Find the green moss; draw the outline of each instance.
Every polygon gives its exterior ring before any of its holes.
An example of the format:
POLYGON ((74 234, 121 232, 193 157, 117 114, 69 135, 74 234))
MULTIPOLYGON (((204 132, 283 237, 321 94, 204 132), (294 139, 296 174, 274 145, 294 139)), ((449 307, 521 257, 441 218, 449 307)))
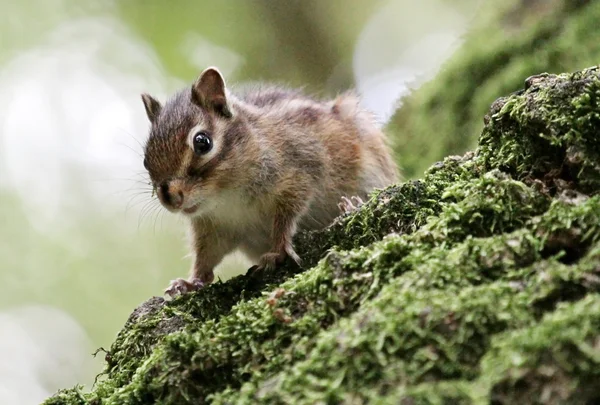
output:
POLYGON ((305 361, 298 362, 284 372, 274 377, 276 385, 259 385, 255 396, 248 398, 249 402, 256 399, 290 403, 338 402, 349 392, 365 400, 398 385, 416 384, 433 379, 469 379, 476 375, 479 360, 489 345, 489 337, 507 328, 521 327, 531 322, 525 297, 515 295, 512 286, 506 283, 464 288, 459 291, 454 289, 412 290, 395 291, 401 283, 390 283, 378 297, 351 317, 338 323, 337 327, 323 333, 318 344, 305 361))
POLYGON ((58 391, 55 395, 44 402, 45 405, 59 405, 63 404, 84 405, 89 403, 82 391, 82 386, 76 386, 75 388, 62 390, 58 391))
POLYGON ((481 384, 486 386, 495 402, 499 404, 525 403, 530 404, 591 404, 600 402, 600 394, 597 389, 600 385, 600 295, 594 294, 585 297, 578 302, 560 304, 554 312, 544 317, 539 323, 530 327, 504 334, 495 339, 488 353, 482 361, 482 373, 481 384))
POLYGON ((509 93, 522 88, 523 79, 541 72, 560 72, 571 71, 597 64, 600 57, 600 43, 589 33, 595 31, 600 14, 600 3, 592 1, 562 0, 531 1, 510 0, 503 2, 491 2, 485 6, 483 14, 479 15, 474 27, 465 35, 463 45, 442 67, 440 72, 434 79, 420 87, 402 100, 402 106, 388 124, 387 130, 392 136, 394 150, 408 178, 420 177, 426 168, 449 153, 460 154, 476 146, 477 137, 484 125, 481 119, 492 102, 500 95, 509 93))
POLYGON ((549 186, 576 188, 586 193, 595 192, 600 184, 600 153, 597 145, 600 141, 600 136, 597 129, 600 124, 600 81, 594 68, 589 71, 571 75, 543 75, 530 78, 526 83, 529 90, 520 96, 499 100, 492 106, 490 123, 484 130, 480 139, 480 149, 484 164, 488 167, 498 167, 520 178, 532 177, 555 182, 549 186), (556 91, 555 86, 560 86, 560 91, 556 91), (556 184, 556 179, 561 182, 556 184))
MULTIPOLYGON (((426 252, 406 248, 418 235, 390 238, 377 244, 380 251, 358 256, 370 264, 351 268, 347 277, 363 279, 366 274, 379 281, 370 285, 383 285, 374 295, 347 318, 343 318, 325 332, 303 331, 304 341, 296 343, 294 350, 303 353, 298 357, 285 357, 271 363, 269 379, 258 373, 240 389, 230 389, 212 399, 225 403, 241 396, 248 404, 261 399, 283 403, 312 403, 320 401, 341 401, 349 392, 366 400, 399 385, 412 385, 431 380, 460 379, 471 380, 477 376, 481 357, 489 346, 489 338, 500 331, 532 325, 540 314, 553 309, 558 302, 580 298, 590 291, 600 291, 600 283, 585 283, 600 258, 596 252, 582 259, 578 266, 567 266, 560 262, 564 257, 546 248, 552 236, 561 234, 565 229, 560 221, 552 223, 570 208, 581 221, 570 225, 569 230, 598 239, 600 234, 594 214, 600 212, 600 199, 594 198, 581 205, 556 204, 540 217, 533 218, 525 229, 489 238, 470 238, 450 249, 441 246, 426 252), (383 267, 389 270, 383 274, 377 274, 383 267), (323 386, 332 390, 323 392, 323 386), (332 381, 339 381, 333 388, 332 381)), ((350 256, 351 264, 358 258, 350 256)))
POLYGON ((458 181, 446 189, 441 198, 448 201, 457 201, 453 204, 446 204, 441 214, 427 225, 427 230, 446 243, 453 240, 461 240, 468 236, 477 237, 489 236, 494 233, 509 232, 523 225, 526 220, 532 216, 545 210, 549 203, 549 198, 537 190, 527 187, 524 183, 513 180, 505 174, 497 170, 492 170, 481 177, 469 182, 458 181))
MULTIPOLYGON (((470 405, 477 402, 473 400, 472 393, 472 384, 462 380, 451 380, 439 382, 418 384, 410 387, 404 386, 397 387, 386 395, 375 396, 372 402, 375 404, 388 404, 393 403, 417 405, 470 405)), ((481 404, 488 403, 481 400, 481 404)))
POLYGON ((46 404, 88 404, 283 403, 409 403, 426 404, 533 403, 533 398, 549 398, 543 403, 583 403, 579 399, 595 399, 585 388, 598 382, 598 359, 600 280, 600 184, 596 179, 597 148, 600 125, 596 117, 597 70, 591 69, 571 75, 545 76, 530 80, 526 90, 495 102, 489 114, 476 152, 448 158, 430 168, 422 178, 376 192, 360 209, 341 218, 325 231, 300 234, 296 240, 297 250, 306 261, 303 270, 287 263, 276 271, 256 276, 241 276, 165 303, 160 297, 149 300, 133 313, 107 354, 106 372, 90 393, 69 389, 48 400, 46 404), (550 333, 553 327, 563 328, 556 338, 550 333))

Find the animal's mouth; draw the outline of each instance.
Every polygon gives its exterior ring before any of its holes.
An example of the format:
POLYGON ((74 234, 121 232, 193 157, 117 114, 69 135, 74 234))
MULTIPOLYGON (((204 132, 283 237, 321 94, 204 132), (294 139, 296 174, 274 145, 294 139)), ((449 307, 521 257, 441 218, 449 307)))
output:
POLYGON ((195 204, 191 206, 186 208, 183 208, 182 211, 187 214, 192 214, 197 211, 200 205, 201 204, 195 204))

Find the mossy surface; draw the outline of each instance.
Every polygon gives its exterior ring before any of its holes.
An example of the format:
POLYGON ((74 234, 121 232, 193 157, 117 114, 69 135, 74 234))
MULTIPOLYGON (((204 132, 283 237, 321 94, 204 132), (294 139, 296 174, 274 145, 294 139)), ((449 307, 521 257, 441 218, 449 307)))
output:
POLYGON ((288 263, 272 273, 237 278, 167 302, 160 298, 151 298, 133 313, 106 355, 106 370, 90 393, 77 388, 62 391, 46 401, 45 405, 98 404, 274 403, 531 404, 592 404, 600 400, 600 336, 600 135, 600 72, 594 68, 571 74, 530 77, 522 91, 496 101, 488 113, 476 152, 447 158, 431 167, 420 180, 409 181, 378 192, 358 210, 344 216, 324 231, 297 235, 297 250, 304 259, 303 270, 288 263))
POLYGON ((471 30, 465 35, 463 43, 457 52, 442 65, 440 73, 401 100, 402 108, 398 109, 386 127, 392 137, 394 150, 408 178, 418 178, 432 163, 441 159, 449 153, 459 154, 476 147, 478 136, 484 125, 481 119, 490 105, 497 97, 520 89, 525 78, 542 72, 557 73, 578 70, 583 67, 597 64, 600 59, 600 44, 591 33, 596 31, 600 15, 600 3, 596 1, 580 0, 509 0, 501 2, 487 2, 471 30))

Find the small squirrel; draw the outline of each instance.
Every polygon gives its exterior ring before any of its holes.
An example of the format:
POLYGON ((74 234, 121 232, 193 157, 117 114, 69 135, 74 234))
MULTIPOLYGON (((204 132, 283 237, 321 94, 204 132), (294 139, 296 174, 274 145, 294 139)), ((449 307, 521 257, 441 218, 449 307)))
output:
POLYGON ((292 239, 298 229, 321 229, 329 225, 342 212, 351 210, 375 188, 383 188, 397 181, 399 174, 386 143, 384 135, 374 124, 372 116, 360 108, 358 98, 349 92, 332 101, 318 101, 297 91, 274 86, 260 86, 240 94, 233 94, 226 86, 222 75, 217 68, 211 67, 203 71, 193 85, 178 92, 163 105, 149 94, 141 94, 151 128, 144 150, 144 164, 159 200, 167 210, 187 216, 191 223, 191 237, 194 260, 189 279, 174 279, 165 291, 170 296, 195 290, 214 281, 213 270, 228 253, 238 248, 256 264, 253 271, 274 268, 288 256, 300 265, 300 259, 293 248, 292 239))

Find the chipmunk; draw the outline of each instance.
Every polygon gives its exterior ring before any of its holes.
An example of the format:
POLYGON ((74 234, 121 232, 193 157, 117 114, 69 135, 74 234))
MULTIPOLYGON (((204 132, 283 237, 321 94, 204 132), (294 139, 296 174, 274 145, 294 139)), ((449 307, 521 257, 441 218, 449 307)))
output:
POLYGON ((275 267, 288 256, 297 263, 301 262, 293 247, 292 238, 298 229, 321 229, 331 224, 341 211, 351 209, 375 188, 382 188, 397 181, 399 174, 381 131, 377 129, 370 114, 360 108, 358 98, 349 92, 332 101, 317 101, 297 91, 273 86, 262 86, 240 94, 233 94, 225 84, 224 78, 217 68, 211 67, 203 71, 193 85, 178 92, 163 105, 149 94, 142 94, 142 99, 151 128, 144 150, 144 165, 160 202, 167 210, 187 216, 191 224, 191 236, 194 261, 189 278, 172 280, 165 293, 171 295, 192 291, 212 282, 214 278, 213 270, 228 253, 238 248, 254 262, 256 271, 275 267))

